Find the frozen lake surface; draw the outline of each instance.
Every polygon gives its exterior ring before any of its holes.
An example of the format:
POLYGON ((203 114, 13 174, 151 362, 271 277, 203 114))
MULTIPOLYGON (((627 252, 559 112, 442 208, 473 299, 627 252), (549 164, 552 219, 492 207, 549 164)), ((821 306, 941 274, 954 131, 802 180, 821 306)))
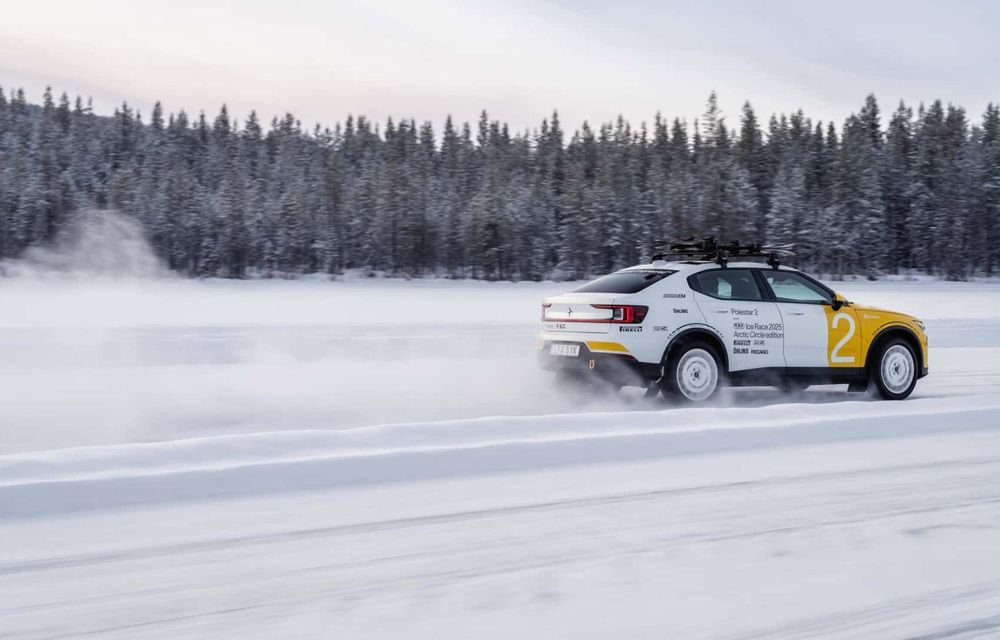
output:
POLYGON ((0 280, 0 636, 20 638, 65 637, 84 634, 118 637, 609 637, 755 638, 986 637, 1000 630, 1000 289, 989 283, 834 283, 849 299, 914 314, 926 321, 931 342, 931 374, 905 403, 871 402, 840 387, 816 387, 792 397, 767 388, 728 390, 712 407, 682 408, 644 400, 636 393, 591 398, 557 392, 533 359, 540 300, 568 285, 417 281, 311 282, 145 281, 0 280))

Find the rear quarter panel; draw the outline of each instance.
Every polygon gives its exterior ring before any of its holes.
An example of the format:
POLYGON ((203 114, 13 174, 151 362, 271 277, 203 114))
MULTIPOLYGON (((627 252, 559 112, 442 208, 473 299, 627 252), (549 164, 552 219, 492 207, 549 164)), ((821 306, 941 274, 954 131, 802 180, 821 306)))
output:
POLYGON ((641 304, 649 307, 649 311, 643 323, 641 332, 618 331, 618 335, 627 335, 634 350, 633 354, 640 362, 659 363, 670 340, 687 327, 705 325, 705 318, 693 298, 684 273, 677 273, 641 292, 630 296, 627 304, 641 304))

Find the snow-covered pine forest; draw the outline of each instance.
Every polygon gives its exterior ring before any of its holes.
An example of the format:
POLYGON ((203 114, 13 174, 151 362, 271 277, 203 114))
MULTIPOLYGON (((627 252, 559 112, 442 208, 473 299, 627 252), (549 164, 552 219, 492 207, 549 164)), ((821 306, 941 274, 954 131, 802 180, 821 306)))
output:
POLYGON ((40 105, 29 102, 22 90, 0 93, 0 258, 16 258, 28 248, 52 242, 80 210, 113 208, 138 221, 161 259, 174 271, 197 276, 278 276, 358 270, 405 275, 431 274, 490 279, 577 278, 636 263, 657 240, 706 235, 797 244, 800 265, 828 274, 884 274, 912 270, 958 279, 998 270, 1000 252, 1000 108, 990 104, 976 123, 962 107, 935 102, 914 108, 902 104, 885 117, 873 95, 841 124, 814 122, 803 112, 762 117, 747 103, 736 117, 725 118, 713 93, 702 116, 692 123, 660 116, 636 126, 623 120, 566 131, 555 113, 532 131, 518 132, 484 114, 475 124, 446 121, 442 131, 408 120, 375 123, 359 115, 329 128, 306 129, 290 114, 266 124, 253 113, 239 122, 224 106, 216 116, 168 114, 158 105, 148 116, 124 105, 108 117, 95 114, 86 101, 46 91, 40 105))

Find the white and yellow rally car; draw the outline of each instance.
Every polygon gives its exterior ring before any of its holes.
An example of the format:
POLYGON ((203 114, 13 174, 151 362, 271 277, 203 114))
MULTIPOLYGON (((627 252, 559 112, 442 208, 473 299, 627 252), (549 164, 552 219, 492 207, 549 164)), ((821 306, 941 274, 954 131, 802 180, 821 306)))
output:
POLYGON ((572 379, 596 378, 616 386, 643 386, 686 401, 706 401, 724 384, 743 386, 775 385, 788 390, 801 390, 813 384, 848 384, 851 391, 868 391, 879 398, 899 400, 910 395, 918 379, 928 374, 928 343, 923 322, 904 314, 855 304, 802 272, 779 265, 779 252, 765 251, 758 245, 717 245, 710 239, 692 245, 672 245, 698 259, 668 261, 656 255, 652 262, 605 275, 569 293, 545 299, 542 312, 543 330, 538 341, 540 365, 572 379), (768 264, 738 260, 745 256, 768 256, 768 264))

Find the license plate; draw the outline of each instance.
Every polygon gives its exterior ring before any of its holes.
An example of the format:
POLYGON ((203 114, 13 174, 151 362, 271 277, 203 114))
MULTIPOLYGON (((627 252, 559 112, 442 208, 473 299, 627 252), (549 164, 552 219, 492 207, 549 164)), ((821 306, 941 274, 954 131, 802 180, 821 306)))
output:
POLYGON ((580 349, 580 345, 564 344, 554 344, 550 346, 550 355, 555 356, 574 357, 578 357, 580 349))

